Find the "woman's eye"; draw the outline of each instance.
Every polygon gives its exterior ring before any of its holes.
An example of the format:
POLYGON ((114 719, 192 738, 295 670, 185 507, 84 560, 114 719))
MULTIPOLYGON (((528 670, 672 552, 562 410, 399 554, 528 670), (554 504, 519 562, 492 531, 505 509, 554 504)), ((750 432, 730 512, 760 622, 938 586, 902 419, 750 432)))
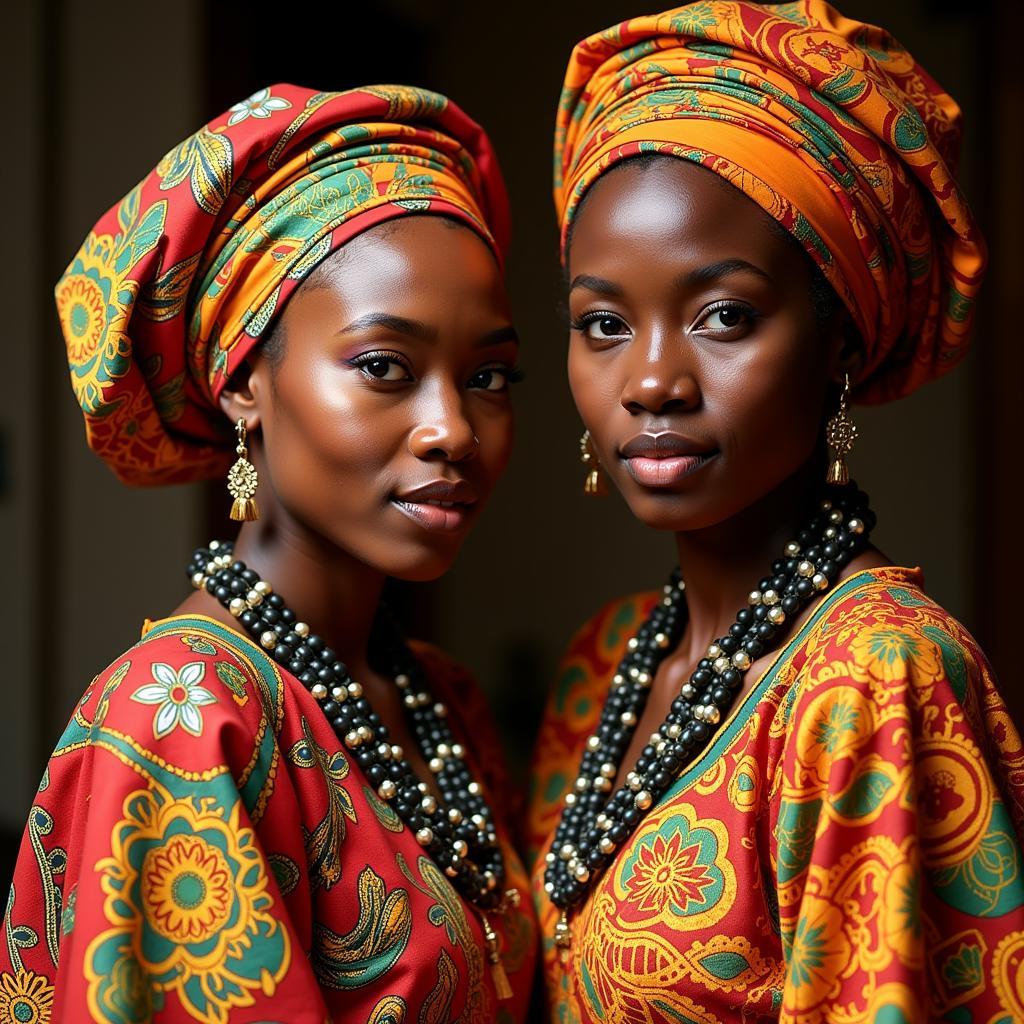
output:
POLYGON ((406 367, 396 360, 381 356, 374 356, 359 361, 355 364, 364 374, 376 380, 387 381, 399 381, 411 379, 406 367))
POLYGON ((510 380, 510 372, 498 367, 491 367, 479 371, 470 378, 468 386, 472 389, 477 389, 495 392, 501 392, 507 390, 510 380))
POLYGON ((748 322, 752 317, 751 311, 745 307, 736 305, 727 305, 713 310, 703 318, 699 325, 712 331, 719 332, 726 332, 734 330, 748 322))
POLYGON ((577 330, 581 330, 588 339, 598 341, 627 336, 630 332, 628 327, 622 319, 612 314, 597 314, 585 318, 581 321, 573 325, 577 330))

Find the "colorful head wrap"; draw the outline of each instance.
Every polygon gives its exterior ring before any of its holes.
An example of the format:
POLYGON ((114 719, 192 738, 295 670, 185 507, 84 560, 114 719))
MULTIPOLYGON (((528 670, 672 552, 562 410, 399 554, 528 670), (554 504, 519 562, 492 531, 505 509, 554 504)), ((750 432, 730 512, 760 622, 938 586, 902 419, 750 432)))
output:
POLYGON ((232 458, 230 431, 215 402, 233 371, 242 363, 302 279, 331 252, 376 223, 411 213, 444 214, 468 224, 490 245, 500 263, 510 230, 507 198, 495 155, 483 130, 444 96, 404 86, 378 86, 331 94, 283 84, 265 88, 212 121, 165 156, 151 173, 95 225, 55 289, 76 398, 84 411, 89 444, 127 483, 146 484, 193 480, 223 473, 232 458))
POLYGON ((860 401, 879 402, 899 397, 949 370, 966 352, 975 298, 985 265, 984 242, 953 176, 960 134, 960 109, 901 45, 881 29, 845 18, 823 0, 806 0, 770 5, 732 0, 705 0, 658 15, 631 19, 580 42, 571 55, 560 103, 555 136, 555 198, 564 240, 585 191, 614 163, 643 153, 666 153, 704 165, 738 187, 794 236, 823 272, 850 313, 865 343, 866 365, 854 393, 860 401))

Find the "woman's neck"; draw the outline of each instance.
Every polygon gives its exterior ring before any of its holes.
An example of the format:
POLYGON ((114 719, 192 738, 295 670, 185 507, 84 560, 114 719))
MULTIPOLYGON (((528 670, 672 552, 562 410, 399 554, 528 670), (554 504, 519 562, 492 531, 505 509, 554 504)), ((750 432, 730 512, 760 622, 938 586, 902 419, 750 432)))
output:
POLYGON ((675 534, 679 563, 686 587, 688 624, 683 643, 687 657, 696 660, 713 638, 724 635, 735 619, 736 612, 747 603, 748 594, 769 571, 773 561, 780 557, 786 542, 793 539, 799 527, 799 519, 817 491, 813 469, 808 468, 800 471, 762 498, 727 520, 712 527, 675 534))
MULTIPOLYGON (((366 678, 370 673, 368 653, 370 635, 385 581, 385 574, 369 567, 324 538, 291 523, 263 519, 244 524, 234 547, 234 556, 270 584, 291 610, 331 647, 356 678, 366 678)), ((238 623, 216 598, 206 592, 195 592, 178 608, 179 613, 201 613, 239 629, 238 623)))

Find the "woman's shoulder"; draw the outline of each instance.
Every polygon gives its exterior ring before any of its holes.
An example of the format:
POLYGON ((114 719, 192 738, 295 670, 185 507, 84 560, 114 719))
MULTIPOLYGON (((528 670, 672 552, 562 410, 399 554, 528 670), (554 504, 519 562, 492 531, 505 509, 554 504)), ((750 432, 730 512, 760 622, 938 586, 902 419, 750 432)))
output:
POLYGON ((883 685, 904 682, 918 692, 944 680, 960 702, 966 699, 969 679, 990 679, 992 673, 980 648, 963 623, 926 593, 920 570, 895 567, 881 567, 860 572, 846 579, 825 602, 808 632, 805 655, 809 662, 845 662, 854 679, 883 685))
POLYGON ((176 616, 146 624, 142 638, 94 678, 74 711, 56 750, 57 754, 87 743, 128 749, 184 764, 204 747, 247 749, 254 732, 278 731, 283 717, 287 682, 270 658, 247 638, 216 621, 202 616, 176 616))

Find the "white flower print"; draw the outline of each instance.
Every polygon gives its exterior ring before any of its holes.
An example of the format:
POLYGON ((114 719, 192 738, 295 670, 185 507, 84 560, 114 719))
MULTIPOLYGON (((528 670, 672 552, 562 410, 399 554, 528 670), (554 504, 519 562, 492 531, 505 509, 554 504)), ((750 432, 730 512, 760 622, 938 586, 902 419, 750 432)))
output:
POLYGON ((199 684, 204 677, 206 665, 202 661, 184 665, 179 671, 164 663, 154 663, 151 668, 155 682, 143 686, 132 695, 132 699, 143 704, 158 705, 153 725, 154 736, 159 739, 167 735, 180 725, 187 732, 195 736, 202 735, 203 722, 200 707, 217 702, 217 698, 207 689, 199 684))
POLYGON ((281 97, 271 96, 269 87, 265 87, 243 101, 233 105, 230 109, 231 115, 228 121, 228 126, 233 126, 243 121, 250 116, 263 119, 270 117, 273 111, 291 108, 291 102, 281 97))

